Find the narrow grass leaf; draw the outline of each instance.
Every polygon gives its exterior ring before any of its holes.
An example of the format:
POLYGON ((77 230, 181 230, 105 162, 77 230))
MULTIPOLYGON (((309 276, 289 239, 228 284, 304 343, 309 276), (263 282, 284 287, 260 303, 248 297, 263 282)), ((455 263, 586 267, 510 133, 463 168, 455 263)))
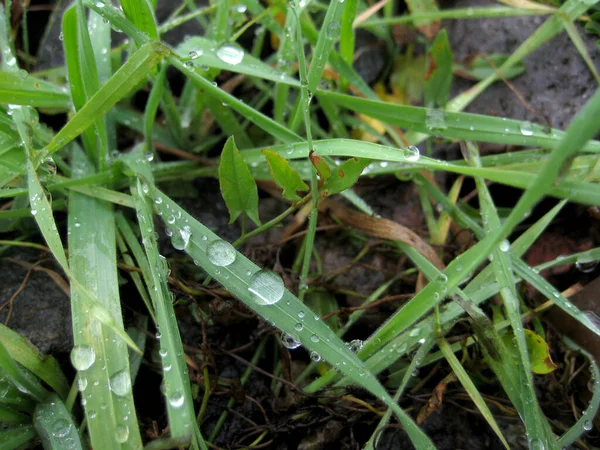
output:
MULTIPOLYGON (((141 447, 141 438, 133 401, 128 352, 124 340, 118 339, 114 329, 118 329, 130 341, 123 328, 117 271, 115 224, 111 204, 74 192, 70 192, 68 222, 69 258, 73 279, 77 282, 102 304, 102 309, 87 307, 80 289, 72 289, 72 312, 74 343, 71 360, 78 372, 91 443, 98 449, 132 449, 141 447), (111 322, 115 324, 114 328, 107 327, 102 322, 111 322)), ((94 170, 81 151, 73 151, 74 177, 89 175, 94 170)))
POLYGON ((177 52, 181 58, 188 59, 187 66, 204 66, 233 72, 243 74, 261 79, 268 80, 293 86, 300 87, 299 81, 293 77, 285 73, 274 69, 268 64, 253 56, 237 45, 228 43, 220 46, 218 42, 198 36, 195 36, 182 42, 177 48, 177 52))
POLYGON ((126 17, 141 31, 147 35, 150 40, 158 40, 158 32, 155 18, 150 4, 148 0, 120 0, 121 6, 126 17))
POLYGON ((219 180, 221 193, 229 211, 230 215, 230 223, 236 220, 240 214, 245 213, 255 223, 259 226, 260 222, 258 214, 258 192, 256 183, 247 165, 236 146, 235 142, 233 138, 229 138, 226 143, 222 151, 219 169, 219 180))
POLYGON ((41 401, 47 397, 48 393, 44 388, 37 378, 32 375, 23 368, 17 365, 17 364, 10 355, 3 343, 0 343, 0 368, 4 374, 6 374, 13 384, 22 392, 27 394, 32 397, 37 401, 41 401))
POLYGON ((65 377, 56 359, 50 355, 44 355, 36 348, 24 338, 14 331, 0 323, 0 339, 10 356, 46 383, 64 399, 68 395, 69 386, 65 377))
POLYGON ((8 72, 2 71, 0 74, 0 103, 25 105, 33 107, 54 108, 62 110, 68 109, 70 105, 70 99, 68 94, 53 84, 46 81, 27 74, 27 72, 8 72))
POLYGON ((305 348, 312 352, 313 359, 323 359, 336 366, 351 379, 384 401, 396 414, 417 447, 425 449, 435 448, 431 442, 406 414, 393 401, 374 376, 364 369, 354 353, 350 352, 332 330, 285 288, 280 277, 272 271, 261 269, 188 214, 158 190, 153 189, 151 194, 155 207, 163 218, 178 217, 172 224, 168 219, 166 224, 173 236, 172 241, 176 247, 186 251, 210 276, 217 280, 233 295, 241 300, 245 305, 289 335, 300 341, 305 348))
POLYGON ((510 448, 491 412, 477 388, 456 356, 447 341, 443 338, 437 342, 440 349, 452 369, 474 403, 494 432, 498 437, 506 449, 510 449, 510 448))
POLYGON ((24 425, 0 430, 0 447, 8 449, 16 449, 20 448, 29 441, 35 438, 36 434, 32 425, 24 425))
POLYGON ((45 449, 58 450, 63 449, 82 450, 84 447, 81 442, 78 430, 64 404, 58 396, 51 394, 46 400, 38 404, 35 411, 33 419, 35 428, 42 442, 45 449))
POLYGON ((288 161, 278 153, 270 150, 264 150, 262 152, 266 159, 273 179, 277 185, 283 189, 282 195, 286 199, 299 202, 300 198, 296 191, 305 191, 309 190, 309 186, 301 179, 297 172, 292 169, 288 161))
POLYGON ((169 53, 169 49, 160 42, 151 42, 140 47, 111 78, 73 117, 55 136, 45 148, 46 152, 51 153, 55 152, 74 139, 96 120, 104 114, 115 104, 139 84, 152 69, 156 65, 169 53))

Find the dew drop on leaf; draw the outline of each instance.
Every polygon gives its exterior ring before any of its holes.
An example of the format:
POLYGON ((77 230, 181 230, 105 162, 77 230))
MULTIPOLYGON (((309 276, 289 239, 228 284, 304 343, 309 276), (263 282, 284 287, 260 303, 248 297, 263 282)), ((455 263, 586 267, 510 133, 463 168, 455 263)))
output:
POLYGON ((216 51, 216 56, 222 61, 228 64, 232 65, 236 65, 242 62, 244 55, 244 50, 236 46, 229 43, 226 43, 218 48, 216 51))
POLYGON ((169 395, 168 399, 169 403, 172 407, 177 408, 181 407, 184 403, 184 397, 183 393, 179 390, 177 390, 170 395, 169 395))
POLYGON ((131 380, 129 375, 129 371, 126 369, 117 372, 110 377, 109 381, 109 385, 110 389, 115 395, 120 396, 124 396, 128 394, 131 390, 131 380))
POLYGON ((95 361, 96 356, 93 348, 89 346, 83 345, 78 345, 73 348, 70 355, 72 364, 75 369, 80 370, 86 370, 90 368, 95 361))
POLYGON ((123 443, 127 442, 129 435, 129 430, 128 426, 123 424, 119 424, 116 428, 115 434, 115 438, 117 442, 122 444, 123 443))
POLYGON ((253 274, 249 281, 248 290, 253 294, 253 298, 256 303, 260 305, 270 305, 276 303, 283 297, 284 291, 284 285, 282 279, 275 272, 264 269, 253 274))
POLYGON ((525 122, 521 122, 519 126, 521 134, 524 136, 529 136, 533 135, 533 127, 532 123, 528 121, 523 121, 525 122))
POLYGON ((282 332, 281 339, 283 346, 289 349, 294 349, 298 348, 301 344, 299 341, 292 336, 288 334, 282 332))
POLYGON ((419 149, 415 146, 409 146, 403 150, 403 154, 406 160, 410 162, 414 162, 418 161, 420 157, 420 153, 419 149))
POLYGON ((68 435, 71 429, 71 423, 65 419, 60 418, 56 420, 51 424, 51 431, 54 437, 63 438, 68 435))
POLYGON ((503 252, 507 252, 510 248, 510 244, 508 240, 503 240, 499 245, 499 249, 503 252))
POLYGON ((318 353, 313 351, 310 355, 311 360, 315 362, 319 362, 321 359, 321 357, 318 353))
POLYGON ((228 242, 224 240, 219 239, 212 242, 207 246, 207 255, 211 263, 217 266, 227 266, 231 264, 235 261, 236 257, 236 251, 234 247, 228 242))

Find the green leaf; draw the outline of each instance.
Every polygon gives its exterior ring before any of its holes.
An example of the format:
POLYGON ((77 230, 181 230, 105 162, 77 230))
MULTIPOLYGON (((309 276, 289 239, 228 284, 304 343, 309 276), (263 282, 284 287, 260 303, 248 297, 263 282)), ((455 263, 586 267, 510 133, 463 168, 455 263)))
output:
POLYGON ((24 70, 19 72, 0 72, 0 103, 7 104, 18 104, 36 107, 45 107, 67 109, 70 104, 70 99, 68 94, 53 84, 27 74, 24 70))
MULTIPOLYGON (((458 63, 454 64, 453 71, 459 76, 474 80, 482 80, 496 73, 494 69, 503 65, 508 58, 508 55, 500 54, 493 54, 485 56, 479 55, 468 62, 464 63, 458 63)), ((511 79, 525 72, 525 66, 521 61, 513 65, 503 72, 504 78, 511 79)))
MULTIPOLYGON (((548 345, 542 337, 528 329, 524 329, 526 343, 532 372, 536 374, 547 374, 555 370, 557 367, 552 360, 549 351, 548 345)), ((515 342, 513 333, 508 333, 502 336, 502 339, 508 350, 512 352, 515 359, 519 357, 518 349, 515 342)))
POLYGON ((438 106, 444 108, 449 98, 452 81, 452 62, 453 56, 447 36, 446 30, 441 30, 437 35, 429 50, 427 60, 427 69, 425 75, 424 89, 425 99, 425 106, 432 107, 438 106))
POLYGON ((331 169, 326 161, 320 156, 315 154, 312 148, 309 152, 309 159, 312 164, 315 168, 319 176, 321 181, 327 180, 331 175, 331 169))
POLYGON ((365 167, 369 165, 372 161, 371 159, 363 158, 351 158, 346 161, 334 169, 329 179, 324 184, 321 191, 326 195, 331 195, 339 193, 349 188, 355 184, 365 167))
POLYGON ((34 425, 42 441, 44 448, 49 449, 60 449, 68 448, 74 450, 79 450, 83 448, 77 428, 73 422, 72 418, 61 399, 53 393, 43 402, 37 405, 34 416, 34 425))
POLYGON ((222 151, 219 169, 219 177, 221 193, 229 211, 230 215, 230 223, 236 220, 242 212, 246 213, 251 220, 258 225, 260 224, 258 212, 258 193, 256 183, 247 165, 236 146, 234 139, 231 136, 227 141, 222 151))
POLYGON ((296 171, 292 168, 287 160, 278 153, 267 149, 262 152, 267 160, 272 177, 276 184, 283 189, 283 197, 289 200, 296 201, 301 200, 296 191, 306 191, 310 188, 301 178, 296 171))
POLYGON ((120 2, 126 17, 130 19, 133 24, 140 30, 146 34, 150 39, 154 40, 158 39, 158 34, 157 27, 153 12, 149 3, 147 0, 121 0, 120 2))

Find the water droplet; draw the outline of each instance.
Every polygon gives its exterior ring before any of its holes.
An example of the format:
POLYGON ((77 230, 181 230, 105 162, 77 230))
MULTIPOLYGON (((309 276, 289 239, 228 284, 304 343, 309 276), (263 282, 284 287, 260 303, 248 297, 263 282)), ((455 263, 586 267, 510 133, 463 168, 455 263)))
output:
POLYGON ((532 439, 529 443, 529 446, 530 450, 545 450, 545 445, 541 439, 535 438, 536 439, 532 439))
POLYGON ((63 41, 64 37, 62 32, 60 32, 58 38, 60 41, 63 41))
POLYGON ((170 224, 174 224, 176 219, 174 215, 169 215, 167 219, 167 223, 170 224))
POLYGON ((444 111, 436 109, 428 109, 426 113, 426 125, 429 130, 442 130, 447 128, 447 125, 445 119, 444 111))
POLYGON ((288 334, 282 332, 281 339, 283 346, 289 349, 294 349, 298 348, 301 344, 299 341, 292 336, 288 334))
POLYGON ((525 121, 520 123, 519 127, 522 135, 527 136, 532 136, 534 132, 532 123, 528 121, 525 121))
POLYGON ((319 336, 315 334, 314 333, 311 337, 311 341, 314 343, 318 343, 320 340, 319 336))
POLYGON ((598 263, 598 262, 592 259, 581 257, 583 258, 578 258, 576 262, 576 268, 580 271, 584 273, 589 273, 593 271, 596 267, 598 263))
POLYGON ((77 381, 77 386, 79 391, 84 392, 87 387, 88 383, 87 378, 83 377, 79 377, 77 381))
POLYGON ((162 197, 157 197, 154 202, 155 202, 156 205, 160 205, 163 202, 162 197))
POLYGON ((216 52, 216 56, 221 60, 226 63, 232 65, 236 65, 242 62, 244 55, 244 50, 230 43, 226 43, 218 48, 216 52))
POLYGON ((26 70, 22 69, 21 68, 18 72, 20 78, 23 79, 27 78, 28 74, 28 72, 26 70))
POLYGON ((118 443, 123 443, 127 442, 129 434, 129 429, 127 425, 120 424, 116 426, 115 438, 118 443))
POLYGON ((184 396, 182 391, 178 390, 176 390, 170 395, 169 395, 168 399, 169 403, 172 407, 177 408, 181 407, 184 403, 184 396))
POLYGON ((95 361, 96 356, 93 348, 89 346, 83 345, 78 345, 73 348, 70 355, 72 364, 74 368, 80 371, 89 369, 95 361))
POLYGON ((340 24, 337 22, 332 22, 328 25, 327 30, 327 37, 332 40, 339 38, 340 34, 340 29, 341 31, 340 24))
POLYGON ((51 424, 51 431, 54 437, 63 438, 68 435, 70 431, 72 426, 70 422, 65 419, 60 418, 56 420, 51 424))
POLYGON ((185 62, 184 65, 188 70, 193 71, 194 69, 194 63, 190 60, 189 60, 185 62))
POLYGON ((420 157, 420 153, 418 148, 415 146, 409 146, 403 150, 403 153, 406 160, 410 162, 414 162, 418 161, 420 157))
POLYGON ((319 362, 321 360, 321 356, 316 352, 312 351, 310 355, 310 359, 315 362, 319 362))
POLYGON ((418 336, 420 333, 420 329, 417 327, 413 328, 412 328, 409 333, 409 336, 414 337, 418 336))
POLYGON ((110 377, 109 381, 109 385, 110 389, 115 395, 120 396, 124 396, 128 394, 131 390, 131 381, 129 371, 126 369, 117 372, 110 377))
POLYGON ((351 351, 355 353, 359 352, 363 347, 363 341, 359 339, 356 339, 346 343, 347 348, 351 351))
POLYGON ((35 216, 37 214, 37 210, 35 209, 31 209, 31 215, 35 216))
POLYGON ((448 280, 448 276, 443 273, 442 273, 437 276, 437 281, 441 283, 446 283, 448 280))
POLYGON ((305 313, 303 311, 299 311, 298 314, 298 318, 303 319, 305 317, 305 313))
POLYGON ((303 328, 303 324, 298 322, 298 323, 295 324, 295 330, 297 331, 301 331, 303 328))
POLYGON ((283 297, 284 291, 284 285, 282 280, 275 272, 264 269, 253 274, 249 281, 248 289, 254 296, 254 301, 260 305, 270 305, 276 303, 283 297))
POLYGON ((583 424, 583 429, 586 431, 591 431, 593 427, 593 425, 592 421, 588 420, 585 420, 583 424))
POLYGON ((174 248, 178 250, 185 250, 189 243, 190 238, 192 234, 191 226, 183 226, 173 233, 171 237, 171 242, 174 248))
POLYGON ((168 350, 163 348, 162 347, 159 351, 159 355, 161 358, 165 358, 168 354, 168 350))
POLYGON ((508 240, 504 240, 499 244, 499 248, 502 252, 506 252, 509 251, 510 247, 510 244, 508 240))
POLYGON ((235 261, 236 257, 236 251, 234 247, 228 242, 224 240, 219 239, 212 242, 207 246, 207 255, 211 263, 217 266, 227 266, 231 264, 235 261))
POLYGON ((203 50, 199 49, 201 50, 193 51, 195 50, 190 51, 188 55, 190 59, 194 60, 195 59, 199 58, 203 53, 203 50))

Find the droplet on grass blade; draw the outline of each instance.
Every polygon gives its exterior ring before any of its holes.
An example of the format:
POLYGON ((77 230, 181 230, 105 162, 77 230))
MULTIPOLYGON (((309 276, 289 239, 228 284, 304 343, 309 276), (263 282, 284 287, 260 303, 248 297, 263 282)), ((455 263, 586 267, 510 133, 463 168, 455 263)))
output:
POLYGON ((92 347, 84 345, 78 345, 73 348, 70 355, 72 364, 74 368, 80 371, 89 369, 95 361, 96 357, 94 349, 92 347))
POLYGON ((248 290, 253 294, 253 298, 256 303, 260 305, 270 305, 279 301, 283 296, 285 288, 282 279, 275 272, 264 269, 253 274, 249 281, 248 290))
POLYGON ((217 266, 225 267, 231 264, 235 261, 236 257, 236 251, 234 247, 228 242, 224 240, 219 239, 212 242, 208 245, 207 250, 207 255, 211 263, 217 266))
POLYGON ((120 396, 124 396, 128 394, 131 390, 131 380, 129 375, 129 371, 125 369, 117 372, 110 377, 109 382, 109 388, 115 395, 120 396))
POLYGON ((281 339, 283 346, 289 349, 294 349, 298 348, 301 344, 299 341, 292 336, 288 334, 282 332, 281 339))
POLYGON ((236 65, 242 62, 244 55, 244 50, 230 43, 226 43, 219 47, 216 51, 216 56, 222 61, 228 64, 232 65, 236 65))
POLYGON ((68 435, 70 431, 72 426, 70 422, 65 419, 60 418, 56 420, 51 424, 51 431, 54 437, 63 438, 68 435))

